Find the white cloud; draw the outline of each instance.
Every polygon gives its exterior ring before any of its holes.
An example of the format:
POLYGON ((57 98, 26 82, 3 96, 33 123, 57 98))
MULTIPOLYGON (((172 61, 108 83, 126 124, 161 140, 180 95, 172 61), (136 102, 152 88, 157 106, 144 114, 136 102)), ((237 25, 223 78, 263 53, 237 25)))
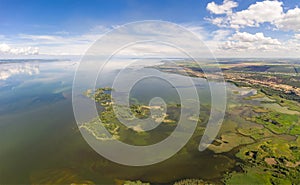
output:
POLYGON ((220 46, 221 49, 226 50, 239 50, 237 51, 246 50, 272 50, 277 49, 281 47, 281 43, 276 39, 274 39, 270 37, 265 37, 263 33, 249 34, 251 33, 243 32, 237 32, 232 36, 225 42, 220 46))
MULTIPOLYGON (((295 34, 292 40, 280 42, 278 39, 267 37, 262 33, 251 34, 246 32, 239 32, 239 28, 250 26, 258 26, 264 22, 269 22, 273 24, 274 28, 283 29, 297 29, 297 24, 287 20, 297 20, 298 17, 291 16, 298 12, 289 10, 285 13, 282 12, 282 3, 277 1, 269 1, 267 0, 250 5, 246 10, 236 12, 232 12, 233 5, 229 6, 233 1, 225 0, 222 5, 211 4, 208 10, 214 14, 218 14, 216 18, 210 20, 221 27, 235 28, 238 30, 223 28, 219 30, 208 32, 204 27, 191 23, 182 24, 182 26, 195 33, 199 38, 203 40, 216 56, 221 57, 231 56, 235 57, 248 56, 261 56, 261 53, 265 53, 269 52, 270 56, 274 54, 280 54, 284 56, 289 52, 294 52, 293 55, 299 56, 299 47, 300 34, 295 34), (271 16, 273 14, 278 17, 282 13, 281 17, 276 20, 271 16), (211 5, 219 6, 217 8, 211 5), (284 25, 291 25, 288 27, 282 25, 284 25)), ((81 35, 74 35, 71 33, 54 33, 50 35, 40 35, 20 34, 10 38, 6 38, 3 40, 6 44, 0 44, 0 55, 4 53, 8 54, 20 54, 27 55, 37 53, 48 56, 57 55, 83 55, 96 40, 102 37, 104 33, 115 27, 107 27, 99 25, 90 30, 86 33, 81 35), (25 47, 23 46, 37 46, 40 48, 25 47), (13 43, 13 48, 7 45, 13 43)), ((157 35, 156 39, 159 40, 162 35, 183 43, 193 43, 195 40, 188 40, 183 34, 181 39, 175 36, 181 33, 171 32, 167 32, 163 26, 150 27, 148 26, 142 26, 130 31, 131 35, 122 35, 121 31, 117 36, 119 39, 115 42, 120 42, 138 36, 142 38, 139 34, 144 32, 144 31, 153 35, 157 35)), ((152 55, 159 55, 162 53, 170 53, 173 57, 177 54, 174 49, 150 44, 151 45, 140 45, 129 48, 119 53, 128 56, 137 56, 145 54, 152 55)), ((103 49, 103 53, 108 52, 114 43, 107 42, 107 44, 103 49)))
POLYGON ((263 44, 272 45, 279 45, 280 43, 277 39, 273 39, 270 37, 265 37, 263 33, 259 32, 259 33, 252 34, 245 32, 237 32, 229 39, 233 40, 237 40, 243 42, 259 42, 263 44))
MULTIPOLYGON (((40 49, 40 54, 47 55, 83 55, 88 49, 95 41, 103 36, 105 32, 106 32, 112 29, 102 26, 96 26, 87 33, 80 35, 75 35, 69 34, 64 36, 60 35, 41 35, 19 34, 17 38, 19 43, 25 43, 29 44, 38 45, 40 49)), ((185 42, 186 38, 180 40, 178 37, 180 34, 178 29, 174 29, 175 26, 166 25, 162 21, 160 26, 154 26, 150 24, 146 24, 132 28, 124 29, 124 27, 120 27, 120 30, 114 33, 114 39, 116 39, 115 43, 108 41, 105 47, 101 48, 103 53, 110 51, 110 49, 119 42, 131 41, 135 38, 143 39, 147 39, 147 35, 141 34, 142 33, 148 33, 151 38, 155 36, 155 39, 159 40, 164 37, 167 37, 174 40, 186 43, 191 43, 194 41, 185 42), (174 31, 167 31, 173 28, 174 31)), ((134 48, 126 50, 129 51, 133 51, 130 53, 134 56, 141 54, 143 49, 147 53, 152 53, 155 55, 164 52, 170 51, 170 53, 174 53, 173 49, 169 50, 165 49, 162 52, 160 47, 151 45, 143 47, 141 46, 134 48)), ((204 28, 198 25, 192 24, 184 24, 182 26, 196 34, 200 39, 205 40, 209 35, 204 28)), ((121 54, 125 54, 129 56, 130 52, 121 52, 121 54)), ((114 26, 113 28, 118 28, 118 26, 114 26)), ((184 38, 184 35, 181 36, 184 38)))
POLYGON ((231 33, 231 31, 229 30, 219 30, 215 31, 211 34, 213 34, 213 40, 216 41, 226 40, 231 33))
POLYGON ((228 13, 225 13, 215 7, 216 3, 208 3, 207 8, 214 15, 210 18, 205 18, 213 24, 218 26, 221 29, 211 33, 216 35, 213 38, 209 43, 214 49, 214 51, 217 56, 241 57, 251 57, 255 56, 270 57, 299 57, 300 43, 300 8, 297 7, 288 9, 284 8, 284 1, 274 0, 262 0, 264 1, 259 1, 252 4, 248 7, 242 10, 236 11, 228 10, 228 13), (256 27, 262 29, 267 29, 268 32, 285 31, 290 31, 294 32, 294 35, 287 33, 284 40, 279 41, 280 35, 276 38, 267 37, 262 33, 251 34, 246 32, 241 32, 238 30, 252 26, 254 31, 256 27), (227 27, 229 30, 236 29, 235 33, 229 37, 230 33, 225 31, 227 27), (269 24, 262 26, 265 23, 269 24), (225 34, 229 33, 229 35, 225 34))
MULTIPOLYGON (((225 8, 222 6, 226 4, 230 3, 228 2, 235 3, 231 1, 224 1, 223 5, 216 5, 214 2, 208 3, 207 8, 209 11, 215 14, 222 14, 226 13, 225 16, 210 18, 205 18, 212 23, 220 27, 226 27, 231 28, 238 29, 246 27, 258 27, 264 23, 269 23, 278 29, 286 31, 290 31, 300 32, 300 8, 297 7, 284 12, 283 6, 283 2, 275 0, 274 1, 268 0, 257 2, 250 5, 247 9, 235 12, 232 13, 232 9, 228 8, 225 12, 225 8)), ((231 6, 227 6, 227 8, 231 6)))
POLYGON ((81 55, 98 39, 103 36, 103 34, 107 32, 113 28, 103 26, 101 25, 97 25, 92 28, 86 33, 79 35, 74 35, 68 32, 62 31, 53 33, 55 34, 45 35, 20 34, 8 41, 20 45, 24 45, 25 42, 27 46, 28 45, 33 45, 39 47, 39 54, 44 55, 81 55))
POLYGON ((294 37, 295 39, 300 40, 300 34, 295 34, 294 37))
POLYGON ((56 41, 60 39, 61 39, 63 38, 58 36, 44 35, 35 35, 23 34, 19 34, 19 38, 23 39, 27 39, 35 41, 43 40, 46 41, 56 41))
POLYGON ((287 30, 285 31, 291 30, 296 32, 300 32, 300 10, 297 6, 296 8, 288 10, 285 14, 281 15, 283 16, 276 20, 275 19, 275 24, 277 27, 278 28, 282 30, 287 30))
POLYGON ((282 2, 276 1, 277 0, 273 1, 266 0, 268 1, 256 2, 256 3, 249 6, 248 9, 237 12, 233 14, 232 15, 229 19, 230 19, 230 27, 235 28, 239 28, 248 26, 249 27, 257 27, 260 25, 259 24, 267 22, 272 23, 281 18, 283 13, 282 2))
POLYGON ((208 19, 212 23, 221 27, 228 27, 232 28, 237 29, 245 27, 257 27, 262 23, 269 22, 272 24, 274 24, 276 20, 281 19, 281 18, 283 14, 282 2, 276 1, 278 0, 273 1, 265 0, 267 1, 257 2, 255 4, 251 4, 247 9, 239 11, 229 14, 224 17, 219 17, 208 19))
POLYGON ((235 2, 230 0, 224 0, 223 4, 221 5, 219 5, 214 2, 208 3, 207 7, 207 11, 208 10, 213 13, 216 14, 230 14, 232 11, 232 9, 238 6, 238 3, 235 2))
POLYGON ((189 25, 185 24, 187 25, 182 25, 182 26, 195 34, 196 34, 199 39, 204 40, 207 38, 208 34, 207 32, 203 27, 195 25, 189 25))
POLYGON ((63 36, 53 35, 37 35, 23 34, 19 34, 16 40, 20 43, 26 43, 39 46, 39 53, 45 55, 80 55, 84 53, 91 44, 102 36, 102 34, 92 33, 94 34, 88 33, 87 34, 79 35, 67 35, 63 36))
POLYGON ((0 44, 0 54, 19 55, 35 55, 39 54, 39 49, 36 47, 17 47, 19 48, 15 47, 11 47, 8 45, 4 43, 0 44))
POLYGON ((231 36, 223 41, 210 41, 208 45, 209 45, 213 52, 217 57, 277 57, 295 57, 300 58, 300 34, 295 34, 291 39, 280 41, 277 39, 265 36, 263 33, 258 33, 252 34, 245 32, 236 32, 231 36))
POLYGON ((117 26, 112 26, 112 28, 107 27, 102 25, 97 25, 93 27, 90 31, 90 33, 98 33, 96 34, 102 33, 102 34, 107 32, 113 29, 119 27, 117 26))

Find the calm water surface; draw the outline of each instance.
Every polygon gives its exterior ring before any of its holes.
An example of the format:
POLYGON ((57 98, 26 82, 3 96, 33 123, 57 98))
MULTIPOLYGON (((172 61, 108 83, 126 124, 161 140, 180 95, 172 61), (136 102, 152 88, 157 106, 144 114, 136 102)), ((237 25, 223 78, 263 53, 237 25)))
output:
MULTIPOLYGON (((48 62, 42 61, 20 62, 0 64, 0 184, 49 183, 93 182, 100 184, 114 184, 118 179, 125 180, 141 180, 161 184, 168 184, 184 178, 197 178, 219 180, 224 172, 235 167, 234 161, 231 154, 221 155, 214 155, 211 151, 198 152, 196 148, 182 152, 161 163, 145 167, 128 167, 111 162, 105 159, 92 150, 85 141, 78 130, 72 110, 71 90, 74 72, 77 66, 76 62, 68 61, 54 61, 48 62)), ((168 97, 175 93, 172 89, 160 90, 167 85, 157 80, 152 79, 136 85, 133 95, 138 99, 155 94, 168 97)), ((209 103, 210 99, 209 91, 203 79, 195 79, 202 103, 209 103)), ((195 143, 199 143, 200 138, 196 138, 195 143)), ((175 87, 179 88, 190 88, 188 87, 175 87)))

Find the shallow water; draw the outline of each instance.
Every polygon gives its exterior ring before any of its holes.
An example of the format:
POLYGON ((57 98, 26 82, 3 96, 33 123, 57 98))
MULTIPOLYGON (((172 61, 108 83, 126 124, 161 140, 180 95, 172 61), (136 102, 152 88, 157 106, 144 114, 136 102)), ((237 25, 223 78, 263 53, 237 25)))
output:
MULTIPOLYGON (((218 181, 226 171, 235 168, 235 160, 232 155, 215 154, 210 151, 199 152, 196 148, 185 148, 176 155, 165 161, 154 165, 143 167, 130 167, 117 164, 105 159, 92 150, 82 137, 78 129, 72 110, 71 88, 76 62, 66 61, 36 62, 26 62, 27 66, 31 66, 35 69, 28 69, 20 62, 4 64, 0 64, 0 70, 7 68, 20 69, 25 68, 0 81, 0 179, 0 184, 57 183, 65 183, 90 181, 100 184, 114 184, 116 179, 141 180, 156 183, 170 183, 185 178, 198 178, 218 181)), ((154 94, 164 96, 168 98, 176 96, 175 91, 159 80, 152 79, 136 85, 132 92, 132 96, 141 100, 154 94), (144 88, 146 83, 148 88, 144 88)), ((209 105, 210 99, 208 87, 203 79, 195 79, 201 103, 209 105)), ((202 138, 196 137, 191 141, 193 146, 197 146, 202 138)), ((175 79, 177 75, 170 74, 175 79)), ((177 88, 190 88, 182 86, 177 88)))

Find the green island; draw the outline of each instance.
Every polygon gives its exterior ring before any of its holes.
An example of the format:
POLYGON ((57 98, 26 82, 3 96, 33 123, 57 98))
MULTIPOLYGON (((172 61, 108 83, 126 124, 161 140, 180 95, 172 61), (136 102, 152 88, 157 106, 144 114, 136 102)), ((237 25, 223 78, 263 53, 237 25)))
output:
MULTIPOLYGON (((138 123, 134 126, 129 128, 122 124, 118 119, 116 114, 120 114, 128 120, 133 120, 132 115, 142 121, 150 116, 150 109, 158 110, 162 110, 164 107, 156 106, 147 106, 140 103, 135 99, 131 99, 133 103, 130 106, 131 116, 126 112, 115 112, 112 106, 122 106, 120 105, 115 105, 110 93, 113 89, 106 87, 95 89, 95 93, 91 90, 87 90, 84 94, 88 97, 93 99, 102 106, 103 110, 99 114, 99 119, 97 118, 80 126, 80 128, 84 128, 94 135, 97 139, 102 140, 118 139, 118 140, 136 145, 146 145, 157 142, 163 139, 169 135, 175 127, 180 115, 180 105, 176 104, 168 104, 167 108, 168 110, 167 114, 156 115, 151 117, 151 118, 158 123, 163 122, 155 131, 151 131, 147 132, 142 129, 138 123), (103 127, 112 135, 112 138, 104 133, 103 127), (104 127, 99 126, 101 125, 104 127)), ((115 109, 118 110, 123 110, 121 109, 115 109)))

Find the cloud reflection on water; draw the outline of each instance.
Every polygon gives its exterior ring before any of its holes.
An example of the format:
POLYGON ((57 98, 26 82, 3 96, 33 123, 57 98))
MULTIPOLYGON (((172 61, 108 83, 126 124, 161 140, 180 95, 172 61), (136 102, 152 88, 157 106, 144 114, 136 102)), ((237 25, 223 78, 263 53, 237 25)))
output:
POLYGON ((0 65, 0 80, 5 80, 13 76, 23 74, 31 76, 34 75, 39 74, 40 72, 39 66, 36 64, 30 64, 27 63, 23 64, 4 64, 0 65))

